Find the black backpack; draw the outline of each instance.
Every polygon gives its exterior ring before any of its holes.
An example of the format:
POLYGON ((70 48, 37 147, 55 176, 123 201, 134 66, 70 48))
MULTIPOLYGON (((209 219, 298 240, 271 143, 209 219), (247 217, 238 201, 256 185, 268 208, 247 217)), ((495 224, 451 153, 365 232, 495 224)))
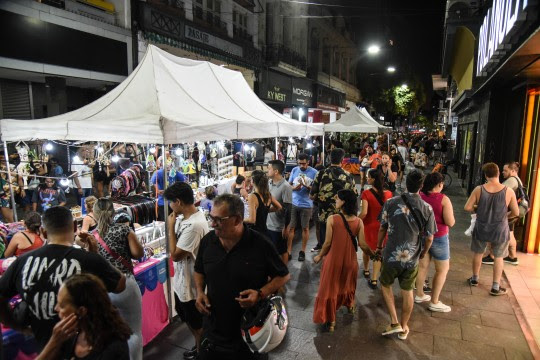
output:
POLYGON ((518 184, 518 187, 516 191, 516 198, 518 203, 519 211, 519 217, 522 218, 526 216, 530 209, 530 199, 521 181, 517 176, 512 176, 517 180, 518 184))

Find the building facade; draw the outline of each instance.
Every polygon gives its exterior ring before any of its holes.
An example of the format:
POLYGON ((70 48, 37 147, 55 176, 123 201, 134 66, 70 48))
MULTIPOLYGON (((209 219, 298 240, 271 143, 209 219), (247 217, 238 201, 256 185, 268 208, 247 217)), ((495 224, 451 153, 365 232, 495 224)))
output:
POLYGON ((449 1, 446 21, 443 68, 443 76, 448 76, 448 95, 452 122, 457 122, 457 170, 463 186, 469 192, 484 181, 481 170, 482 164, 492 161, 502 167, 506 162, 517 161, 521 165, 519 174, 531 197, 532 205, 531 211, 515 236, 522 241, 522 248, 528 252, 538 252, 540 248, 540 232, 537 225, 540 214, 540 179, 537 175, 540 164, 540 144, 538 135, 538 95, 540 91, 540 27, 538 3, 524 0, 496 0, 480 2, 449 1))
POLYGON ((60 114, 79 108, 98 98, 127 77, 133 68, 133 59, 131 27, 131 12, 129 0, 85 1, 60 0, 39 2, 30 0, 6 1, 0 2, 0 82, 0 118, 30 119, 47 117, 60 114))

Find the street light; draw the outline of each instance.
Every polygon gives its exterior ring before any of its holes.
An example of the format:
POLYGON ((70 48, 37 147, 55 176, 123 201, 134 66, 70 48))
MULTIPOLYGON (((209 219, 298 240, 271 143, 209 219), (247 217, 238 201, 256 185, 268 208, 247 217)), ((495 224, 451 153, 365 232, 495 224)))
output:
POLYGON ((374 54, 372 55, 379 53, 380 49, 381 48, 377 45, 372 45, 368 47, 368 53, 370 54, 374 54))
POLYGON ((408 85, 406 84, 402 84, 401 87, 403 89, 407 89, 408 87, 408 85))
POLYGON ((392 73, 394 73, 396 70, 396 68, 392 66, 390 66, 387 68, 387 72, 392 73))

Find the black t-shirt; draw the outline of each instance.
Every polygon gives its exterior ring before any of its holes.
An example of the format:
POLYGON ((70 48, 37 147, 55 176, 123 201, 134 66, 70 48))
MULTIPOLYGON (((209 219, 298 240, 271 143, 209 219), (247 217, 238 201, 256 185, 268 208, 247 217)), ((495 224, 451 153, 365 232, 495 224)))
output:
POLYGON ((207 288, 207 293, 211 306, 211 315, 204 318, 204 336, 215 343, 236 346, 242 343, 240 327, 243 310, 235 299, 241 291, 251 289, 258 290, 268 282, 268 277, 286 276, 289 272, 279 256, 274 245, 261 234, 244 226, 243 236, 236 246, 227 253, 214 231, 209 232, 201 241, 195 265, 195 271, 204 275, 207 288))
POLYGON ((66 360, 74 360, 72 359, 81 360, 129 360, 130 358, 129 353, 129 349, 127 341, 123 341, 118 339, 114 339, 108 342, 105 346, 101 351, 94 351, 90 353, 86 356, 81 358, 76 356, 74 352, 75 347, 77 338, 75 337, 72 341, 64 343, 61 359, 66 360))
POLYGON ((59 288, 67 278, 74 274, 83 272, 95 275, 103 281, 108 291, 114 291, 122 275, 100 255, 72 247, 51 244, 30 252, 19 257, 7 270, 0 279, 0 295, 9 299, 18 293, 28 306, 32 330, 40 348, 44 346, 51 336, 53 327, 60 320, 55 310, 59 288))

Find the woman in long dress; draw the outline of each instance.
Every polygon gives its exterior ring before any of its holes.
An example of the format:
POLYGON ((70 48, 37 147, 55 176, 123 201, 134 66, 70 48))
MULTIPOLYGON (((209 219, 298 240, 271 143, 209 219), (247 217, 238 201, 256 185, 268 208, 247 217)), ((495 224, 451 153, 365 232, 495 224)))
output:
POLYGON ((318 293, 316 298, 313 318, 313 322, 326 324, 330 332, 334 331, 337 311, 341 306, 346 306, 352 314, 355 310, 355 294, 358 271, 357 250, 358 245, 369 254, 374 254, 364 240, 364 230, 362 220, 356 216, 358 210, 356 194, 351 190, 340 190, 336 196, 336 208, 341 212, 328 218, 325 241, 319 255, 314 257, 314 262, 319 263, 324 257, 324 263, 321 273, 318 293))

